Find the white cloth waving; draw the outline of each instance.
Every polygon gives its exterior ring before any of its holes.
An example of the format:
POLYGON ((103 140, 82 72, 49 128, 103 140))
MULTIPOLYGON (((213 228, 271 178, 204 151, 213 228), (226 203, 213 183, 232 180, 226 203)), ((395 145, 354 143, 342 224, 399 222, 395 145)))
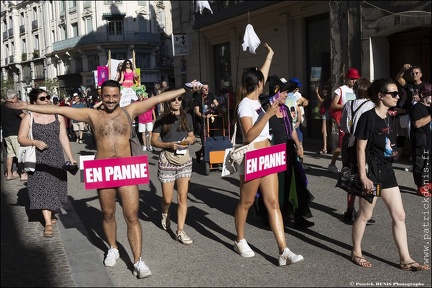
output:
POLYGON ((213 14, 213 12, 208 1, 196 1, 196 11, 194 12, 198 12, 199 11, 202 16, 203 9, 204 10, 206 7, 209 11, 210 9, 211 14, 213 14))
POLYGON ((244 42, 242 45, 244 52, 248 48, 251 53, 255 54, 255 52, 256 48, 260 45, 261 41, 260 40, 256 34, 251 24, 248 24, 246 27, 244 38, 243 37, 244 42))

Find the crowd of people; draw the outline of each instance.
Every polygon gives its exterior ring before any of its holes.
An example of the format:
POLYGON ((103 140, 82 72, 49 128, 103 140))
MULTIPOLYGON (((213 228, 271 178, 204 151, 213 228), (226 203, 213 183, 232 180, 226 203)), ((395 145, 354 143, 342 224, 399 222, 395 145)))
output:
MULTIPOLYGON (((65 154, 71 164, 76 164, 70 145, 70 134, 74 135, 78 144, 83 143, 83 131, 91 131, 97 150, 95 159, 132 156, 129 139, 132 127, 124 112, 137 121, 142 140, 142 150, 152 152, 155 147, 159 149, 158 170, 157 177, 162 187, 161 210, 161 226, 165 231, 171 228, 170 212, 175 190, 177 191, 177 218, 176 240, 188 246, 194 242, 186 233, 184 228, 188 209, 187 199, 192 173, 192 158, 188 149, 197 142, 196 135, 203 139, 212 127, 221 126, 223 130, 233 123, 238 123, 243 144, 251 144, 252 151, 280 144, 286 144, 286 168, 283 172, 266 174, 252 180, 246 180, 244 162, 238 166, 239 188, 239 201, 233 213, 236 236, 233 242, 233 250, 243 257, 254 257, 255 253, 246 240, 246 221, 249 210, 255 204, 257 193, 262 201, 261 215, 267 222, 275 237, 278 263, 282 266, 296 263, 305 259, 288 248, 283 222, 292 220, 296 229, 308 229, 314 225, 309 204, 315 199, 307 186, 306 167, 303 163, 303 129, 306 125, 305 109, 310 103, 299 91, 303 84, 294 76, 288 80, 269 73, 274 54, 272 47, 265 42, 266 54, 262 67, 244 69, 239 89, 234 94, 232 87, 218 91, 217 96, 210 92, 208 83, 194 80, 185 88, 171 88, 163 81, 153 94, 139 93, 137 100, 121 107, 122 86, 129 88, 134 85, 135 77, 132 63, 128 60, 123 62, 118 80, 107 80, 101 86, 97 96, 89 98, 74 93, 70 102, 65 99, 51 101, 46 90, 34 88, 29 93, 30 103, 18 100, 18 94, 11 90, 7 94, 1 107, 6 158, 5 173, 7 181, 19 178, 28 182, 30 209, 41 210, 44 221, 43 236, 53 237, 54 214, 67 200, 67 173, 64 168, 65 154), (19 145, 36 147, 37 164, 35 172, 26 174, 20 166, 13 172, 13 160, 18 156, 19 145), (190 111, 185 110, 185 97, 188 92, 194 92, 190 111), (30 128, 34 134, 32 139, 28 136, 30 128)), ((398 131, 393 123, 402 115, 409 115, 409 132, 413 167, 412 172, 418 195, 431 197, 430 171, 429 162, 422 157, 431 144, 431 84, 421 81, 421 67, 405 64, 395 79, 404 92, 403 101, 395 81, 389 78, 370 80, 362 77, 357 69, 349 68, 342 86, 331 93, 330 85, 314 89, 321 111, 323 145, 320 154, 328 153, 328 120, 332 119, 332 130, 337 131, 338 139, 328 171, 340 174, 335 162, 342 153, 342 166, 357 165, 362 188, 369 197, 378 181, 381 188, 381 199, 386 205, 392 218, 393 237, 400 257, 400 269, 413 271, 430 269, 428 265, 421 264, 412 259, 408 251, 405 215, 399 188, 392 164, 398 156, 397 145, 398 131), (366 172, 370 157, 374 158, 379 168, 373 179, 366 172), (406 81, 403 74, 409 70, 412 82, 406 81)), ((134 265, 133 274, 139 278, 150 277, 151 271, 142 259, 142 232, 138 216, 139 200, 137 184, 117 187, 97 189, 102 215, 102 225, 108 247, 104 262, 105 266, 113 267, 120 256, 116 235, 116 196, 120 198, 127 227, 127 236, 131 247, 134 265)), ((372 214, 379 197, 374 197, 372 202, 358 196, 358 212, 354 207, 356 196, 348 193, 344 218, 352 223, 352 262, 363 267, 372 267, 371 263, 363 257, 361 244, 367 223, 373 223, 372 214)), ((203 146, 195 154, 195 161, 199 164, 203 154, 203 146)))

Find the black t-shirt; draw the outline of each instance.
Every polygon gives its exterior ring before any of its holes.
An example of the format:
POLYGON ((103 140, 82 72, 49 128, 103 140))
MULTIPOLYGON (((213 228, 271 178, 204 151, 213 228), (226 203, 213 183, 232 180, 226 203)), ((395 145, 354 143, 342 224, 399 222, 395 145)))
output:
POLYGON ((193 131, 193 126, 192 119, 190 114, 186 114, 188 126, 189 130, 184 130, 178 131, 179 125, 179 120, 180 116, 178 115, 171 114, 164 117, 158 116, 154 126, 153 132, 160 133, 161 140, 164 142, 171 142, 180 141, 187 137, 189 132, 193 131), (164 124, 171 124, 169 131, 164 135, 162 135, 162 129, 164 124))
MULTIPOLYGON (((208 92, 207 97, 203 98, 202 94, 200 93, 199 93, 195 95, 194 100, 194 107, 198 106, 199 108, 199 112, 205 115, 210 114, 217 115, 218 113, 217 107, 215 106, 213 102, 215 99, 215 97, 213 93, 209 93, 208 92), (203 112, 203 107, 204 109, 204 113, 203 112)), ((200 119, 200 117, 196 116, 196 119, 200 119)))
POLYGON ((388 113, 386 119, 383 119, 377 115, 375 109, 371 109, 361 115, 357 124, 356 130, 354 135, 358 139, 368 140, 367 151, 366 155, 371 155, 368 157, 375 157, 379 163, 387 163, 393 161, 393 154, 396 147, 396 140, 393 122, 393 117, 389 117, 388 113))
POLYGON ((9 108, 2 104, 1 107, 1 118, 2 134, 4 138, 6 137, 19 135, 18 134, 18 132, 20 127, 21 119, 20 115, 24 113, 22 112, 24 111, 15 109, 9 108))
POLYGON ((405 103, 404 102, 403 107, 409 111, 410 111, 413 106, 412 103, 413 96, 418 95, 420 90, 424 85, 425 82, 419 83, 421 84, 416 84, 412 82, 407 82, 405 86, 403 88, 406 90, 407 94, 407 99, 405 103))
MULTIPOLYGON (((427 124, 421 127, 417 128, 413 125, 411 125, 411 135, 414 137, 418 137, 421 135, 426 135, 426 137, 421 139, 422 143, 418 143, 419 146, 423 146, 430 147, 431 143, 431 134, 430 123, 427 124)), ((412 107, 410 114, 411 123, 413 123, 418 120, 427 116, 431 113, 431 108, 419 102, 412 107)))

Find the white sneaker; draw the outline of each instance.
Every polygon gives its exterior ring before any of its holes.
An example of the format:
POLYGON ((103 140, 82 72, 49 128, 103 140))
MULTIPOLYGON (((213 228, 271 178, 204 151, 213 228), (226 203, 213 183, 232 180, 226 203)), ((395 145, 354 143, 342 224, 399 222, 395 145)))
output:
POLYGON ((337 167, 336 165, 329 164, 328 167, 328 171, 329 171, 335 174, 339 174, 340 172, 340 171, 337 167))
POLYGON ((288 248, 286 247, 283 252, 283 253, 278 255, 279 265, 280 266, 290 265, 291 264, 304 260, 303 256, 302 255, 298 255, 294 253, 288 248))
POLYGON ((176 239, 181 243, 185 245, 189 245, 193 243, 192 239, 188 236, 187 235, 184 231, 179 232, 181 233, 176 233, 176 239))
POLYGON ((111 247, 108 251, 107 255, 104 262, 104 265, 108 267, 112 267, 116 265, 116 261, 119 257, 119 253, 118 249, 115 248, 111 246, 111 247))
POLYGON ((153 151, 153 147, 151 146, 149 146, 148 149, 148 151, 151 151, 149 152, 153 151))
POLYGON ((136 264, 135 262, 134 266, 133 275, 136 276, 141 279, 141 278, 145 278, 151 276, 152 273, 151 272, 149 268, 141 259, 141 256, 139 260, 136 264))
POLYGON ((249 258, 250 257, 254 257, 255 255, 254 251, 252 250, 244 238, 238 242, 235 241, 234 244, 234 249, 237 253, 243 257, 249 258))
POLYGON ((191 91, 194 87, 194 85, 197 86, 202 86, 203 84, 201 82, 197 81, 195 83, 193 82, 186 83, 185 82, 184 87, 187 91, 191 91))
POLYGON ((148 151, 147 150, 146 146, 142 146, 142 150, 144 151, 148 151))
POLYGON ((162 228, 165 230, 169 229, 170 227, 170 222, 169 213, 162 213, 161 224, 162 224, 162 228))

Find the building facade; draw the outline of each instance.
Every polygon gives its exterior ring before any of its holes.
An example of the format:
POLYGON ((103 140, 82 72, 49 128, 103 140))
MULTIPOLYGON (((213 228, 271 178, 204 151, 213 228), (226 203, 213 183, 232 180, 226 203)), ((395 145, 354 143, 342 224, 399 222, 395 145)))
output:
POLYGON ((268 43, 275 52, 269 74, 287 78, 298 77, 303 84, 300 92, 310 101, 306 111, 307 121, 306 136, 319 139, 321 128, 317 102, 313 89, 314 85, 331 85, 333 91, 344 82, 343 77, 350 66, 357 68, 363 77, 374 79, 385 77, 394 78, 405 62, 420 65, 423 69, 423 81, 431 81, 430 69, 431 1, 209 1, 212 12, 208 9, 197 11, 195 1, 172 1, 173 34, 186 35, 188 43, 186 55, 174 56, 175 78, 179 84, 191 79, 198 79, 210 83, 210 90, 216 93, 228 85, 236 89, 240 84, 243 69, 250 67, 261 67, 266 53, 262 43, 268 43), (252 25, 261 42, 255 54, 243 49, 245 29, 248 24, 252 25))
POLYGON ((148 91, 153 91, 154 84, 163 81, 173 82, 173 63, 171 37, 172 29, 170 1, 1 1, 1 70, 2 83, 13 83, 13 89, 19 91, 23 97, 31 87, 48 87, 50 93, 58 93, 61 97, 71 95, 82 85, 96 91, 93 72, 100 66, 108 65, 111 59, 134 59, 135 67, 140 68, 141 83, 146 85, 148 91))

